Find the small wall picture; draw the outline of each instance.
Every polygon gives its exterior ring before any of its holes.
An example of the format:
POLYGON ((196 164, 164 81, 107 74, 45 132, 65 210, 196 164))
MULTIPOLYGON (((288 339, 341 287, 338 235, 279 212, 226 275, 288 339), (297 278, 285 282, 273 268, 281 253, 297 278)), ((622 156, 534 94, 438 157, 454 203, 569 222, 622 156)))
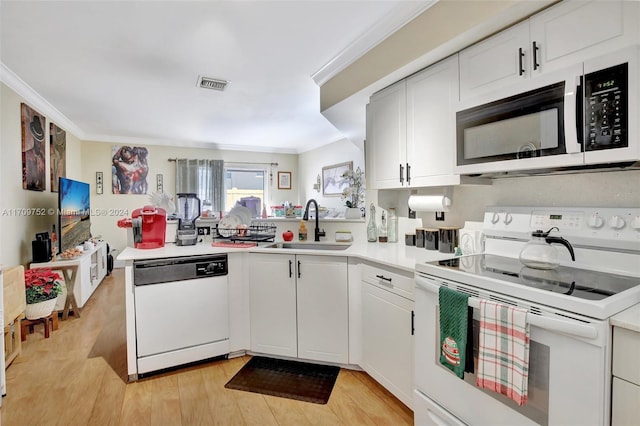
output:
POLYGON ((146 147, 114 146, 112 149, 112 188, 113 194, 147 194, 149 185, 147 179, 149 169, 148 158, 148 150, 146 147))
POLYGON ((324 167, 323 166, 322 173, 323 196, 341 196, 343 192, 349 185, 349 181, 343 177, 344 173, 353 169, 353 162, 347 162, 324 167))
POLYGON ((51 192, 58 192, 59 177, 66 177, 66 132, 53 123, 50 123, 50 162, 51 184, 51 192))
POLYGON ((278 171, 278 189, 285 189, 289 190, 292 188, 291 177, 292 173, 290 172, 282 172, 278 171))
POLYGON ((45 191, 46 181, 45 137, 45 128, 46 118, 23 102, 21 108, 22 136, 22 171, 23 189, 41 191, 45 191))

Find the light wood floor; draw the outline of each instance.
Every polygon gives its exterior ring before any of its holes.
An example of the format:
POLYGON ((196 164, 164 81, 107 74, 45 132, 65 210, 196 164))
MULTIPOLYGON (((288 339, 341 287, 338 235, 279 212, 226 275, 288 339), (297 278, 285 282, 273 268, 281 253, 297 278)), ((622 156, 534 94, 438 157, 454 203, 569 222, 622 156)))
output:
POLYGON ((413 424, 413 413, 365 373, 351 370, 341 370, 328 404, 322 405, 240 391, 225 389, 224 385, 250 357, 246 356, 224 361, 212 362, 152 377, 133 383, 127 383, 123 270, 115 270, 112 276, 106 278, 83 309, 81 318, 70 317, 68 321, 60 321, 60 328, 45 340, 42 325, 23 342, 23 352, 7 370, 7 395, 0 410, 2 425, 210 425, 392 425, 413 424))

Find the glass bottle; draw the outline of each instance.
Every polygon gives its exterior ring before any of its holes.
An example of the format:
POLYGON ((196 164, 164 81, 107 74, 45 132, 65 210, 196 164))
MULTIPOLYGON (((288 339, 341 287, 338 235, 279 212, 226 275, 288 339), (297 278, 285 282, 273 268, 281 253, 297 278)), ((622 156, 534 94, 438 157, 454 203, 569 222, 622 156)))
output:
POLYGON ((382 212, 381 219, 381 223, 378 230, 378 241, 382 243, 386 243, 388 240, 388 232, 386 214, 384 210, 382 212))
POLYGON ((370 216, 369 223, 367 227, 367 234, 368 242, 376 242, 377 240, 377 225, 375 219, 375 208, 373 204, 374 203, 371 203, 370 208, 370 216))
POLYGON ((395 208, 389 208, 388 213, 388 242, 393 243, 398 242, 398 219, 396 215, 395 208))

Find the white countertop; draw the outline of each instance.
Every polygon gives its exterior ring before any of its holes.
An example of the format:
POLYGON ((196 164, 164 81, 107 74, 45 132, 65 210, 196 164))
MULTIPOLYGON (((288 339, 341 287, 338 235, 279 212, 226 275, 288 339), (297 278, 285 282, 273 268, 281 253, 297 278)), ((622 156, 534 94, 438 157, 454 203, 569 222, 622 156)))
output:
MULTIPOLYGON (((354 243, 348 248, 343 250, 286 249, 261 247, 241 248, 211 247, 211 243, 201 243, 191 246, 177 246, 173 244, 166 244, 164 248, 152 249, 137 249, 128 247, 117 256, 118 261, 128 261, 159 258, 226 253, 245 251, 259 253, 289 253, 354 257, 414 272, 416 263, 439 260, 452 257, 453 254, 419 248, 411 246, 405 246, 403 242, 394 243, 354 243)), ((331 241, 322 241, 326 243, 334 243, 331 241)), ((280 239, 274 242, 282 242, 280 239)))
POLYGON ((616 315, 611 318, 611 325, 628 329, 640 333, 640 305, 636 305, 623 311, 616 315))

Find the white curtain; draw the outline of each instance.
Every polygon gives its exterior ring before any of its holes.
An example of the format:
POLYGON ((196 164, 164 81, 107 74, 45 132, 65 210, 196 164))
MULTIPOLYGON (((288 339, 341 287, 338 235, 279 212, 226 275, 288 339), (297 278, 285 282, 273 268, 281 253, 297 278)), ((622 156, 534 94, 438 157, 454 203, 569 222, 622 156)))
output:
POLYGON ((224 210, 224 160, 219 160, 178 159, 176 162, 176 193, 195 193, 202 202, 209 201, 212 206, 212 211, 216 212, 224 210))

